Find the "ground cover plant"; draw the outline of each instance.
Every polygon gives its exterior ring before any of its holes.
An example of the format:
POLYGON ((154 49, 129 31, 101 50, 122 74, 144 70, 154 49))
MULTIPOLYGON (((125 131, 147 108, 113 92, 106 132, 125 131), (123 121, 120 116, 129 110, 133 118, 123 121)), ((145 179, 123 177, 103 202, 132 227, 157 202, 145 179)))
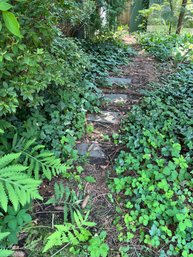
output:
POLYGON ((91 65, 90 70, 87 75, 96 83, 100 86, 112 86, 108 78, 110 72, 115 72, 113 73, 118 74, 121 72, 120 67, 129 63, 129 57, 135 56, 135 51, 129 46, 123 43, 119 34, 115 36, 111 33, 107 33, 102 36, 100 36, 89 42, 84 42, 84 48, 86 52, 90 55, 91 65))
MULTIPOLYGON (((47 236, 54 228, 51 219, 47 220, 48 224, 41 224, 43 231, 35 227, 33 219, 34 204, 32 200, 36 199, 38 205, 43 203, 50 208, 54 205, 39 194, 39 189, 42 182, 46 183, 61 176, 70 183, 80 183, 80 174, 83 169, 79 161, 79 156, 76 147, 76 140, 84 136, 88 130, 85 122, 86 112, 97 112, 100 104, 101 94, 96 81, 92 79, 91 67, 93 67, 97 50, 100 51, 102 71, 109 65, 104 63, 106 56, 112 54, 111 47, 117 52, 107 70, 125 62, 129 51, 124 45, 120 45, 117 41, 109 42, 107 54, 104 44, 97 48, 97 43, 88 43, 90 47, 94 46, 98 49, 91 52, 83 46, 79 40, 67 36, 80 36, 77 30, 86 24, 90 25, 82 29, 87 38, 91 33, 92 39, 96 30, 101 33, 103 29, 99 23, 96 28, 98 14, 95 1, 87 1, 84 6, 77 1, 62 3, 62 1, 5 1, 1 0, 0 5, 0 71, 1 84, 0 95, 0 195, 0 256, 10 256, 13 252, 5 248, 12 248, 14 244, 20 243, 20 232, 30 227, 24 242, 28 254, 42 256, 43 247, 45 256, 55 255, 56 249, 50 250, 45 248, 47 236), (34 250, 40 242, 40 247, 34 250), (122 54, 120 59, 118 52, 122 54)), ((96 256, 107 256, 108 247, 104 241, 106 236, 105 231, 95 235, 86 226, 93 227, 94 223, 86 222, 88 215, 81 213, 77 202, 80 201, 73 190, 60 188, 58 195, 65 193, 66 201, 64 205, 66 215, 65 219, 57 221, 62 231, 69 227, 69 240, 74 235, 73 246, 77 245, 77 239, 79 239, 81 248, 75 246, 72 252, 96 256), (80 226, 81 216, 85 219, 85 223, 80 226), (69 223, 65 228, 64 221, 69 223), (69 212, 66 212, 69 203, 69 212)), ((114 11, 113 18, 109 16, 109 23, 116 24, 114 11)), ((123 0, 117 7, 116 13, 120 13, 118 9, 124 4, 123 0)), ((70 254, 68 246, 66 252, 70 254)), ((60 244, 54 244, 56 248, 60 244)))
MULTIPOLYGON (((119 241, 126 242, 130 245, 122 248, 123 256, 128 256, 133 251, 132 246, 132 242, 139 241, 141 256, 192 256, 193 245, 192 238, 193 217, 192 208, 192 184, 193 180, 192 176, 193 134, 193 123, 192 119, 193 99, 193 71, 190 57, 188 60, 180 59, 175 72, 167 77, 163 78, 159 84, 147 95, 139 106, 134 107, 122 124, 122 130, 123 134, 120 138, 121 142, 126 145, 127 150, 121 152, 116 162, 116 176, 111 185, 113 192, 117 195, 116 199, 120 204, 117 210, 120 215, 115 222, 119 231, 119 241), (122 211, 125 215, 121 215, 122 211)), ((171 57, 176 64, 176 60, 172 53, 176 50, 174 46, 178 42, 183 42, 184 37, 171 36, 162 38, 158 35, 143 35, 141 41, 143 46, 161 60, 167 61, 171 57)), ((190 39, 190 45, 192 39, 189 35, 190 39)))
MULTIPOLYGON (((113 33, 118 24, 118 16, 124 8, 126 1, 84 1, 32 0, 13 1, 0 0, 0 77, 1 81, 0 98, 0 257, 12 256, 14 251, 16 255, 22 248, 22 254, 29 256, 81 256, 101 257, 111 256, 115 253, 125 257, 133 254, 133 241, 140 243, 140 252, 134 255, 146 257, 183 256, 192 256, 192 155, 193 147, 192 100, 193 96, 192 87, 193 82, 192 63, 192 35, 181 36, 140 35, 140 44, 162 61, 170 61, 175 72, 163 80, 148 93, 141 105, 134 107, 122 126, 123 134, 103 135, 104 142, 113 143, 120 150, 124 143, 124 151, 120 152, 115 165, 116 174, 110 184, 111 194, 106 185, 107 175, 105 175, 105 194, 113 204, 114 223, 116 227, 115 238, 116 250, 109 242, 109 237, 115 227, 106 230, 106 224, 95 223, 94 209, 91 203, 94 197, 89 195, 86 187, 98 182, 94 175, 85 170, 87 159, 79 155, 77 148, 77 142, 89 140, 95 126, 86 123, 87 113, 99 113, 102 100, 102 87, 111 85, 108 79, 110 75, 123 76, 121 66, 128 67, 129 59, 137 54, 131 47, 123 43, 119 36, 119 32, 113 33), (106 11, 105 19, 100 18, 103 7, 106 11), (117 217, 114 208, 119 213, 117 217)), ((108 167, 101 165, 100 169, 106 172, 108 167)))
POLYGON ((171 60, 175 62, 177 64, 182 63, 185 61, 192 61, 193 51, 193 37, 192 35, 187 33, 187 34, 180 36, 174 34, 170 35, 151 33, 143 35, 142 33, 139 38, 140 44, 157 58, 162 61, 167 61, 171 60))

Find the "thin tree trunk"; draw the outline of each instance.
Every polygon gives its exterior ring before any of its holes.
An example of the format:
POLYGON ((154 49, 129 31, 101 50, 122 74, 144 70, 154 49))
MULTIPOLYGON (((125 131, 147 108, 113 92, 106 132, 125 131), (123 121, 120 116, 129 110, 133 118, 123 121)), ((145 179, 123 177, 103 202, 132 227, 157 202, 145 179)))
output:
POLYGON ((178 23, 177 27, 176 34, 180 34, 182 28, 184 16, 185 14, 185 9, 187 4, 187 0, 183 0, 182 3, 181 10, 179 16, 178 23))
MULTIPOLYGON (((143 20, 143 29, 142 27, 143 31, 147 31, 148 19, 148 17, 144 17, 143 20)), ((148 9, 149 7, 150 2, 149 4, 150 1, 148 0, 144 0, 143 3, 143 9, 148 9)))
MULTIPOLYGON (((173 18, 174 14, 173 1, 171 0, 169 0, 169 3, 171 11, 171 15, 173 18)), ((169 27, 169 34, 171 34, 172 30, 172 22, 170 22, 169 27)))
POLYGON ((134 0, 131 9, 131 14, 129 28, 130 32, 133 32, 143 30, 143 31, 146 30, 147 26, 147 20, 146 18, 144 19, 140 14, 139 16, 139 11, 141 10, 148 9, 149 7, 149 0, 134 0))
POLYGON ((169 27, 169 36, 171 34, 172 30, 172 24, 170 22, 169 27))

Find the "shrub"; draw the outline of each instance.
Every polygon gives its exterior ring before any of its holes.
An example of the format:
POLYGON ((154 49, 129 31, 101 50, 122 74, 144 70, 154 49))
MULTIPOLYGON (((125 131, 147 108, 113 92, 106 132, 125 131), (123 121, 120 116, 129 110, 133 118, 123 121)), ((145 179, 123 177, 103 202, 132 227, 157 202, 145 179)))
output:
POLYGON ((151 53, 158 59, 162 61, 164 61, 173 60, 176 64, 179 63, 186 61, 192 61, 193 52, 192 51, 193 38, 191 34, 186 34, 182 36, 176 35, 168 35, 153 33, 146 33, 148 34, 143 34, 139 37, 139 41, 145 49, 151 53))

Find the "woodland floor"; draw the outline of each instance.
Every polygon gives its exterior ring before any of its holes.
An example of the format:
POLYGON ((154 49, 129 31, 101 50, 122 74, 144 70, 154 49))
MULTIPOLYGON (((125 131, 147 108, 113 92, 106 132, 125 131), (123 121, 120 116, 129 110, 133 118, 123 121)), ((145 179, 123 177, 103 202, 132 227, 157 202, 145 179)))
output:
MULTIPOLYGON (((119 144, 116 145, 112 139, 112 135, 121 133, 120 128, 121 121, 132 106, 138 104, 143 96, 142 90, 148 90, 149 88, 148 84, 151 82, 158 82, 159 80, 160 73, 158 69, 159 64, 155 59, 143 50, 140 47, 136 42, 135 37, 127 36, 123 39, 127 44, 131 45, 137 53, 134 57, 130 57, 129 65, 121 67, 121 71, 118 76, 112 73, 109 76, 116 77, 127 78, 131 79, 131 83, 127 85, 121 85, 115 84, 111 87, 101 88, 105 96, 107 94, 122 94, 126 95, 126 101, 117 103, 110 101, 104 101, 104 103, 101 107, 101 111, 109 111, 118 114, 113 122, 109 122, 91 121, 94 129, 93 132, 85 137, 80 144, 84 143, 88 148, 92 148, 93 143, 99 147, 99 152, 103 152, 103 157, 97 157, 89 163, 85 163, 84 171, 81 175, 82 180, 87 176, 91 176, 95 178, 95 183, 84 182, 83 187, 84 194, 82 200, 82 207, 85 208, 88 204, 91 209, 91 220, 97 223, 97 230, 106 230, 107 234, 107 240, 109 247, 111 250, 111 256, 120 256, 117 252, 119 245, 116 234, 116 229, 113 225, 113 221, 116 214, 115 205, 109 198, 110 192, 108 188, 108 182, 114 174, 113 169, 115 160, 121 149, 124 149, 124 146, 119 144), (110 140, 104 140, 105 136, 109 136, 110 140)), ((52 216, 52 223, 53 221, 53 213, 56 215, 61 212, 60 208, 50 210, 49 208, 35 203, 34 217, 37 223, 38 224, 47 223, 44 221, 52 216)), ((60 181, 65 185, 67 182, 61 178, 57 178, 57 180, 49 182, 46 182, 42 185, 40 193, 46 198, 50 198, 53 194, 53 184, 60 181)), ((74 184, 71 185, 67 184, 74 189, 79 196, 79 190, 78 186, 74 184)), ((87 124, 91 122, 88 119, 87 124)))
MULTIPOLYGON (((108 240, 108 244, 111 250, 112 254, 111 256, 121 256, 117 252, 120 243, 117 240, 117 235, 116 228, 112 225, 116 214, 116 205, 109 200, 109 196, 110 192, 108 188, 108 182, 114 174, 114 163, 118 153, 125 147, 122 145, 114 145, 113 140, 110 142, 105 142, 102 136, 107 135, 111 138, 112 135, 121 133, 120 127, 122 118, 124 117, 133 106, 139 103, 143 96, 142 90, 148 90, 149 88, 148 84, 152 82, 158 82, 160 74, 158 70, 158 61, 143 50, 141 48, 137 43, 134 37, 127 36, 123 39, 127 44, 131 45, 134 50, 135 48, 137 55, 131 58, 131 60, 127 66, 121 66, 121 73, 119 77, 131 79, 131 84, 124 86, 118 85, 114 85, 110 88, 101 88, 104 94, 127 94, 127 101, 121 104, 116 104, 112 102, 105 103, 101 108, 101 110, 117 112, 120 119, 116 124, 102 124, 97 122, 93 122, 94 130, 90 138, 85 138, 85 142, 95 141, 100 145, 105 154, 106 158, 105 162, 100 165, 87 164, 85 168, 86 168, 85 176, 91 175, 96 178, 96 183, 85 183, 85 191, 87 195, 91 196, 92 202, 91 204, 92 208, 91 214, 93 219, 101 229, 107 230, 108 240)), ((109 75, 118 77, 112 73, 109 75)))

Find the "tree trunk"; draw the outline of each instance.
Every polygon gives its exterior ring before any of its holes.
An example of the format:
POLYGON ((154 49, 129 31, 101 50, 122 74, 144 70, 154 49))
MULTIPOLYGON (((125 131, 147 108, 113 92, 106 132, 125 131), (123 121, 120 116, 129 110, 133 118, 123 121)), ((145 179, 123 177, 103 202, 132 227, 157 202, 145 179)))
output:
MULTIPOLYGON (((169 3, 171 11, 171 15, 173 18, 174 15, 174 11, 173 0, 169 0, 169 3)), ((171 34, 172 30, 172 21, 170 21, 169 28, 169 34, 171 34)))
MULTIPOLYGON (((142 23, 143 21, 143 28, 142 26, 143 31, 147 31, 148 19, 148 17, 144 17, 142 23)), ((143 9, 148 9, 149 7, 150 2, 149 4, 150 1, 148 0, 144 0, 143 3, 143 9)))
POLYGON ((130 32, 134 32, 140 30, 146 30, 147 26, 147 19, 145 19, 141 16, 139 15, 139 11, 144 9, 148 9, 149 7, 149 0, 134 0, 131 9, 131 13, 130 24, 129 28, 130 32))
POLYGON ((187 4, 187 0, 183 0, 182 3, 181 10, 179 16, 178 23, 177 27, 176 34, 180 34, 182 28, 184 16, 185 14, 185 9, 187 4))

